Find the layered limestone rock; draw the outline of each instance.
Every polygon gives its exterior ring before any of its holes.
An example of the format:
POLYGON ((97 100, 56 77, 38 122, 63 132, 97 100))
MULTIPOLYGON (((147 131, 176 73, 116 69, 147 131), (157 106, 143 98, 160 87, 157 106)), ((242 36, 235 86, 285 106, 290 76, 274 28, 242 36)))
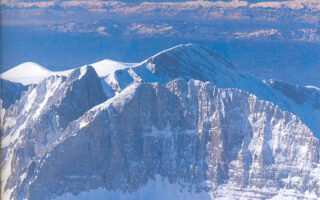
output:
POLYGON ((11 193, 15 199, 52 199, 66 193, 77 195, 84 191, 88 191, 102 187, 107 191, 120 190, 125 193, 133 193, 146 185, 157 176, 168 179, 170 184, 177 184, 184 190, 208 193, 208 200, 232 194, 234 199, 242 197, 246 199, 265 199, 276 197, 282 192, 290 198, 307 198, 312 194, 315 198, 320 197, 319 157, 319 141, 298 117, 280 109, 272 103, 260 100, 255 96, 236 89, 220 89, 210 82, 188 81, 178 79, 168 83, 165 87, 159 84, 140 83, 131 85, 115 97, 91 109, 77 120, 71 123, 59 140, 51 145, 46 155, 36 157, 24 170, 25 175, 17 183, 18 187, 11 193))

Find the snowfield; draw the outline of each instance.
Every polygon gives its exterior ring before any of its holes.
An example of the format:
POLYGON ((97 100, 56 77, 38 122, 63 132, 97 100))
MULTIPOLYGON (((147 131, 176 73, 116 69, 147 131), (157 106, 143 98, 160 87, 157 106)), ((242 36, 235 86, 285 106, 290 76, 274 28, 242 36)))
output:
MULTIPOLYGON (((21 83, 24 85, 37 84, 42 80, 50 76, 55 75, 65 75, 69 74, 72 70, 60 71, 51 71, 40 65, 36 63, 31 62, 27 62, 19 65, 1 74, 0 77, 5 80, 9 80, 9 81, 21 83)), ((127 68, 131 66, 135 65, 135 63, 122 63, 106 59, 99 62, 91 64, 96 71, 99 76, 102 77, 107 75, 115 71, 116 70, 127 68)))

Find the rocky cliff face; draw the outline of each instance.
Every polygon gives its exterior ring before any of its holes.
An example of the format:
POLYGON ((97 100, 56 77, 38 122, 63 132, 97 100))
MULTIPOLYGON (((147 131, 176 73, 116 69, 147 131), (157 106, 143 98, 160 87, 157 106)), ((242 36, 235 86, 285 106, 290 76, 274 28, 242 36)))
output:
POLYGON ((5 110, 6 109, 11 105, 13 104, 18 100, 19 100, 22 94, 22 92, 27 90, 27 87, 22 85, 21 83, 17 83, 2 79, 0 79, 1 89, 1 94, 2 106, 5 110))
POLYGON ((9 107, 4 116, 3 129, 4 134, 1 143, 2 151, 5 155, 2 161, 3 171, 2 182, 5 190, 16 185, 17 178, 21 175, 21 170, 36 156, 44 153, 48 145, 56 141, 70 122, 80 117, 81 115, 94 106, 101 103, 107 99, 101 87, 100 80, 97 76, 93 68, 92 67, 80 68, 75 70, 67 76, 51 76, 37 85, 31 88, 13 105, 9 107))
POLYGON ((276 106, 268 102, 258 100, 256 97, 240 90, 232 89, 219 89, 212 84, 198 81, 187 82, 178 79, 168 83, 166 87, 156 84, 141 83, 130 86, 117 96, 92 109, 70 125, 57 142, 50 146, 46 156, 36 158, 26 168, 24 177, 16 189, 16 194, 26 194, 26 199, 50 199, 67 192, 75 194, 100 187, 110 191, 119 189, 125 192, 133 192, 147 184, 149 180, 159 175, 168 179, 170 183, 178 183, 183 187, 188 187, 199 192, 205 191, 213 198, 219 195, 223 188, 227 188, 241 196, 241 191, 257 192, 262 188, 264 192, 256 197, 263 199, 273 197, 280 189, 295 190, 295 194, 286 193, 286 195, 305 197, 306 191, 319 196, 320 189, 318 172, 319 168, 319 142, 312 133, 296 116, 282 111, 276 106), (234 188, 227 186, 232 184, 234 188))
MULTIPOLYGON (((159 54, 132 68, 118 70, 104 78, 106 83, 102 82, 91 67, 77 69, 67 76, 52 76, 28 91, 17 103, 9 108, 4 121, 4 130, 5 136, 2 140, 3 166, 4 175, 2 181, 5 187, 2 193, 5 199, 82 199, 83 195, 89 195, 85 199, 145 199, 158 190, 160 185, 153 186, 150 193, 144 193, 144 188, 150 188, 150 184, 162 180, 162 189, 155 199, 272 199, 315 199, 320 198, 320 169, 319 140, 304 120, 311 119, 288 112, 284 107, 298 113, 303 109, 294 105, 303 105, 307 108, 314 108, 312 115, 317 117, 318 91, 312 89, 295 87, 276 81, 262 81, 254 77, 242 74, 229 63, 222 58, 201 47, 182 46, 159 54), (115 96, 107 98, 101 84, 108 84, 115 92, 115 96), (240 87, 250 86, 246 91, 253 91, 258 94, 251 94, 241 89, 225 88, 238 82, 240 87), (167 194, 173 193, 172 188, 176 188, 178 196, 168 197, 167 194), (285 106, 283 102, 295 101, 299 101, 285 106), (284 94, 281 96, 267 96, 270 94, 284 94), (260 97, 266 97, 275 101, 271 102, 260 97)), ((312 122, 316 123, 319 118, 315 118, 312 122)))
POLYGON ((256 95, 259 99, 269 101, 277 105, 283 110, 288 111, 300 117, 303 122, 312 130, 317 137, 320 137, 320 118, 320 90, 305 87, 301 87, 280 81, 272 80, 263 80, 240 71, 225 59, 213 51, 200 45, 188 44, 177 46, 159 53, 152 57, 133 67, 124 69, 118 70, 106 76, 104 80, 116 93, 118 93, 132 83, 147 82, 157 82, 163 85, 177 78, 183 79, 187 81, 194 79, 204 81, 209 81, 221 88, 236 88, 250 93, 256 95))

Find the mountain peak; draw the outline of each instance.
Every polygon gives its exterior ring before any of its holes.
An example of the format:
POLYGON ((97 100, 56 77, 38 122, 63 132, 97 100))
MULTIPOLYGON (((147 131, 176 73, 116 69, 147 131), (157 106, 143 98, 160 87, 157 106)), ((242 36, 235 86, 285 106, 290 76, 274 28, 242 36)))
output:
POLYGON ((184 45, 179 45, 161 52, 151 57, 142 63, 147 69, 157 76, 164 78, 167 77, 168 81, 177 78, 183 78, 187 80, 192 79, 207 81, 217 74, 221 72, 226 73, 231 73, 236 69, 231 63, 215 52, 207 48, 197 44, 182 44, 184 45))
POLYGON ((132 83, 143 82, 153 83, 157 82, 164 85, 173 80, 179 78, 188 81, 193 79, 205 82, 209 81, 213 83, 218 87, 223 88, 237 88, 255 95, 260 99, 272 102, 277 105, 282 109, 293 113, 298 116, 311 128, 315 135, 319 136, 319 129, 314 120, 320 111, 317 99, 319 94, 315 89, 313 94, 300 88, 295 88, 289 84, 282 84, 279 82, 272 84, 268 82, 240 71, 224 58, 208 48, 195 44, 185 44, 176 46, 161 52, 153 56, 141 63, 132 67, 116 71, 108 76, 105 81, 112 89, 117 94, 132 83), (299 109, 299 106, 303 106, 305 109, 299 109))
POLYGON ((24 85, 28 85, 34 83, 35 80, 40 80, 50 75, 52 72, 49 70, 36 63, 32 62, 25 62, 1 74, 1 78, 14 82, 19 82, 23 84, 24 85))
POLYGON ((232 63, 231 63, 214 51, 199 44, 194 44, 190 43, 188 44, 184 44, 178 45, 163 51, 151 57, 144 62, 148 62, 152 63, 161 60, 164 62, 167 60, 165 59, 173 61, 178 59, 181 60, 186 59, 185 63, 180 62, 176 63, 165 63, 168 64, 182 64, 182 66, 186 64, 190 64, 190 61, 195 62, 196 62, 210 68, 212 66, 210 65, 220 64, 224 65, 224 67, 235 69, 235 68, 232 63))
POLYGON ((92 64, 89 66, 92 66, 95 70, 99 77, 102 77, 107 75, 117 70, 123 69, 127 68, 136 64, 137 63, 124 63, 111 60, 107 59, 105 59, 103 60, 92 64))
POLYGON ((92 66, 93 65, 85 65, 87 66, 80 67, 73 70, 71 72, 68 76, 67 80, 79 79, 79 80, 84 78, 88 76, 98 76, 95 70, 92 66))
POLYGON ((61 135, 62 131, 71 123, 93 107, 107 100, 101 85, 100 79, 92 66, 86 66, 74 70, 66 76, 53 75, 46 78, 38 84, 30 87, 28 91, 23 94, 20 100, 13 105, 9 107, 5 114, 3 124, 4 137, 1 142, 2 150, 7 152, 8 147, 15 149, 9 152, 5 158, 6 162, 2 162, 4 171, 7 175, 2 178, 4 187, 11 188, 18 177, 8 176, 8 170, 14 170, 20 173, 32 158, 45 152, 50 144, 54 143, 61 135), (19 146, 23 146, 26 148, 19 151, 19 146))
POLYGON ((28 75, 33 76, 43 75, 48 73, 51 72, 51 71, 40 65, 36 63, 32 62, 25 62, 3 73, 2 75, 8 77, 14 76, 18 76, 19 77, 28 75), (15 73, 17 74, 14 74, 15 73))

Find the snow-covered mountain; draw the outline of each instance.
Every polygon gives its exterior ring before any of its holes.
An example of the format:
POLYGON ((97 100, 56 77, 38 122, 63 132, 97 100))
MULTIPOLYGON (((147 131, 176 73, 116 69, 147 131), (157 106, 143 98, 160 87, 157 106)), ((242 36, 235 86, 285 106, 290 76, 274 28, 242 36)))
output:
POLYGON ((50 76, 51 72, 51 71, 43 67, 36 63, 31 62, 27 62, 19 65, 1 74, 1 78, 4 79, 14 82, 18 82, 24 84, 22 85, 27 85, 37 83, 44 78, 50 76))
MULTIPOLYGON (((6 155, 6 159, 2 161, 3 166, 2 170, 3 174, 1 180, 4 186, 10 187, 16 184, 16 182, 14 174, 20 174, 21 172, 35 156, 42 154, 45 149, 59 138, 64 130, 70 122, 78 118, 84 113, 94 106, 104 102, 107 98, 104 93, 102 87, 94 69, 90 68, 80 68, 73 71, 67 76, 52 76, 42 81, 38 85, 29 88, 22 98, 7 110, 4 117, 3 128, 3 136, 1 142, 2 152, 6 155)), ((8 198, 5 194, 4 199, 8 198)))
POLYGON ((275 80, 263 80, 242 72, 225 59, 213 51, 202 46, 189 44, 177 46, 157 54, 139 64, 120 64, 107 62, 94 66, 86 66, 50 76, 29 88, 18 101, 13 104, 6 110, 2 128, 4 134, 1 141, 2 156, 2 198, 7 199, 144 199, 148 198, 157 199, 284 199, 320 199, 320 157, 319 153, 320 91, 315 87, 302 87, 275 80))
POLYGON ((320 114, 320 94, 318 89, 307 87, 301 87, 280 81, 272 80, 263 80, 240 71, 236 68, 228 61, 213 51, 200 45, 187 44, 177 46, 162 52, 132 67, 114 71, 104 78, 105 82, 117 93, 131 84, 135 82, 157 82, 164 84, 177 78, 181 78, 188 81, 194 79, 204 81, 209 81, 221 88, 237 88, 255 95, 260 99, 269 101, 277 105, 282 109, 293 113, 301 118, 313 131, 315 135, 320 136, 319 118, 320 114))
MULTIPOLYGON (((51 71, 40 65, 36 63, 31 62, 27 62, 19 65, 1 74, 1 78, 9 81, 14 82, 20 83, 24 85, 36 84, 40 82, 42 80, 50 76, 55 75, 65 75, 69 74, 73 70, 59 71, 51 71)), ((110 73, 118 69, 122 69, 134 65, 134 63, 124 63, 118 62, 111 60, 106 59, 99 62, 91 64, 91 65, 99 76, 105 76, 110 73)))

